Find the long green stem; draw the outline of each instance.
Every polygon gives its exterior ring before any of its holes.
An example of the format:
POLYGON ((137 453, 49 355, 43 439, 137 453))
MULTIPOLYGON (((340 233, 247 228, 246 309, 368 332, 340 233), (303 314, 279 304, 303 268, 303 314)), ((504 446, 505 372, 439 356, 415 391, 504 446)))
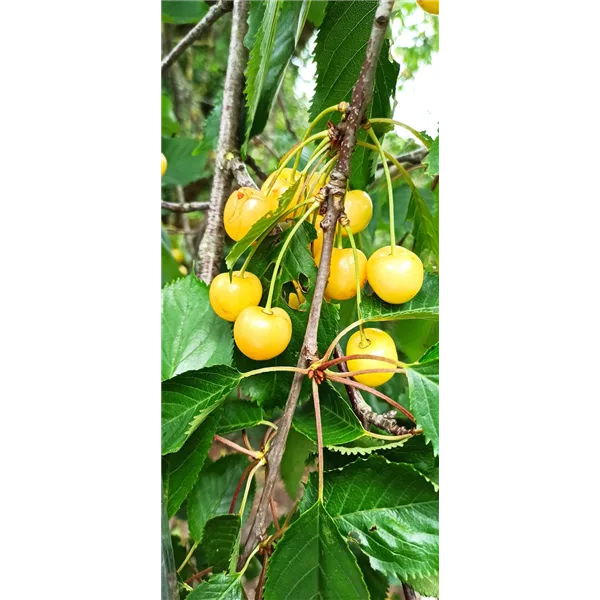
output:
POLYGON ((320 404, 318 384, 315 378, 313 378, 312 383, 313 397, 315 413, 315 422, 317 435, 318 455, 318 501, 323 503, 324 481, 323 447, 322 428, 320 410, 320 404))
POLYGON ((383 118, 374 118, 368 120, 372 123, 382 123, 393 124, 401 127, 407 130, 420 140, 427 149, 429 149, 431 144, 424 136, 413 128, 406 124, 393 119, 383 118))
POLYGON ((389 441, 399 441, 413 437, 413 434, 405 434, 398 436, 392 436, 380 434, 365 430, 365 436, 370 437, 375 439, 379 439, 389 441))
MULTIPOLYGON (((357 316, 360 322, 362 321, 361 298, 360 271, 359 267, 358 254, 353 234, 350 226, 346 225, 345 228, 347 235, 350 241, 353 252, 355 267, 356 289, 357 289, 356 298, 357 316)), ((362 322, 359 325, 361 341, 361 348, 364 344, 365 338, 362 322)))
MULTIPOLYGON (((320 113, 311 123, 307 129, 304 136, 303 141, 306 140, 314 128, 320 121, 323 117, 329 114, 338 110, 338 104, 327 108, 320 113)), ((296 171, 299 163, 300 157, 299 153, 293 167, 294 172, 296 171)))
POLYGON ((290 232, 285 241, 281 249, 276 262, 275 265, 264 312, 268 314, 271 312, 271 307, 274 290, 278 272, 284 255, 294 235, 302 224, 314 210, 318 208, 320 204, 317 200, 303 216, 299 219, 290 232))
POLYGON ((253 376, 264 373, 275 372, 297 372, 305 374, 307 373, 307 369, 302 369, 297 367, 287 366, 274 366, 272 367, 267 367, 258 369, 243 373, 241 375, 242 378, 245 378, 253 376))
POLYGON ((267 463, 263 457, 257 464, 250 472, 248 476, 244 493, 241 503, 239 514, 240 517, 242 517, 244 512, 245 507, 249 493, 250 487, 254 476, 260 467, 267 463))
POLYGON ((294 155, 296 152, 300 157, 302 148, 316 140, 325 138, 329 136, 329 134, 326 130, 313 135, 293 147, 281 160, 278 169, 274 172, 274 176, 269 186, 266 191, 265 196, 269 194, 278 177, 294 155))
POLYGON ((382 160, 384 170, 388 188, 389 210, 390 245, 390 254, 394 256, 396 249, 395 229, 394 216, 394 203, 392 183, 390 173, 385 154, 377 137, 373 131, 372 127, 369 127, 368 132, 378 151, 382 160))
POLYGON ((188 563, 196 549, 198 548, 199 544, 199 542, 195 542, 194 544, 179 567, 176 572, 178 574, 182 571, 186 564, 188 563))
POLYGON ((244 566, 240 572, 239 573, 239 577, 241 578, 249 567, 251 561, 261 548, 261 544, 258 544, 254 550, 252 551, 247 560, 244 566))

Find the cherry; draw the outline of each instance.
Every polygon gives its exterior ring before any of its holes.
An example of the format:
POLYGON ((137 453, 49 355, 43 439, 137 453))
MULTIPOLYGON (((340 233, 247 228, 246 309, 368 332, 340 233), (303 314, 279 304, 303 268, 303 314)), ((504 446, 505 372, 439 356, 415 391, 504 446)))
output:
POLYGON ((248 187, 242 187, 232 193, 226 203, 223 217, 225 229, 227 233, 233 240, 237 241, 243 238, 254 224, 269 212, 275 210, 278 205, 277 200, 265 198, 261 191, 248 187))
POLYGON ((239 350, 248 357, 254 360, 268 360, 281 354, 288 347, 292 334, 292 326, 291 319, 285 311, 278 307, 272 308, 270 312, 260 306, 248 306, 241 311, 234 325, 234 339, 239 350))
POLYGON ((422 286, 424 274, 422 262, 417 255, 405 248, 397 246, 394 250, 394 254, 391 254, 391 246, 387 246, 374 251, 367 264, 367 275, 369 283, 377 295, 386 302, 393 304, 401 304, 409 301, 418 293, 422 286))
MULTIPOLYGON (((297 171, 293 179, 292 177, 293 169, 289 168, 284 168, 275 181, 269 193, 268 190, 276 174, 276 171, 270 174, 261 187, 261 191, 266 197, 272 201, 275 201, 275 205, 277 206, 280 198, 300 177, 300 173, 297 171)), ((296 194, 290 206, 291 207, 297 203, 298 198, 298 194, 296 194)))
POLYGON ((426 12, 435 15, 439 15, 439 0, 417 0, 417 4, 426 12))
POLYGON ((167 169, 167 161, 165 156, 161 152, 161 175, 162 177, 165 173, 167 169))
MULTIPOLYGON (((338 300, 346 300, 356 296, 356 274, 353 249, 349 248, 343 249, 333 248, 331 261, 330 272, 325 292, 325 296, 329 299, 338 300)), ((359 275, 360 287, 363 288, 367 280, 367 259, 362 251, 357 250, 359 269, 359 275)), ((321 257, 320 254, 316 261, 318 266, 321 257)))
POLYGON ((260 302, 262 295, 262 286, 258 277, 247 271, 240 277, 240 271, 234 271, 230 282, 229 273, 222 273, 213 279, 209 291, 209 300, 212 307, 219 317, 231 322, 235 321, 243 309, 250 306, 257 306, 260 302))
MULTIPOLYGON (((370 196, 365 192, 361 190, 352 190, 346 193, 344 204, 344 210, 350 222, 350 227, 353 236, 365 229, 371 220, 373 212, 373 205, 370 196)), ((345 229, 342 229, 342 235, 347 236, 345 229)))
POLYGON ((292 308, 296 310, 300 307, 299 306, 305 302, 305 298, 303 294, 299 284, 295 281, 292 282, 296 291, 289 294, 288 299, 288 305, 292 308))
MULTIPOLYGON (((398 356, 394 342, 390 335, 384 331, 376 328, 366 328, 363 330, 366 343, 361 345, 362 340, 360 331, 355 332, 349 339, 346 348, 346 355, 363 354, 386 357, 398 361, 398 356)), ((365 359, 356 359, 347 361, 348 368, 350 371, 370 369, 394 368, 392 364, 381 361, 365 359)), ((388 381, 394 374, 393 373, 376 373, 356 375, 354 379, 360 383, 373 387, 377 387, 388 381)))
POLYGON ((175 260, 179 263, 183 263, 184 261, 184 255, 180 248, 173 248, 171 252, 175 260))

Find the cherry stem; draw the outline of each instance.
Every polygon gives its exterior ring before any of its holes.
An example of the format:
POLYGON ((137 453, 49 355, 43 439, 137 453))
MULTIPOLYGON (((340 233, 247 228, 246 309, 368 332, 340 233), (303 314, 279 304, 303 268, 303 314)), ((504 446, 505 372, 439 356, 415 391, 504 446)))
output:
POLYGON ((393 124, 397 126, 401 127, 405 129, 411 133, 420 140, 423 145, 428 149, 429 149, 431 145, 429 141, 420 133, 413 128, 406 124, 396 120, 387 118, 374 118, 370 119, 370 123, 380 123, 393 124))
POLYGON ((406 409, 386 395, 373 388, 360 383, 352 379, 343 378, 336 375, 332 375, 328 372, 325 374, 326 378, 332 381, 357 388, 370 393, 384 400, 401 412, 410 420, 414 423, 416 422, 415 417, 406 409))
POLYGON ((221 436, 215 434, 213 437, 214 440, 222 443, 237 451, 245 454, 257 460, 262 459, 262 454, 255 451, 251 451, 243 447, 228 439, 221 436))
POLYGON ((242 378, 245 378, 264 373, 275 372, 298 372, 304 374, 308 374, 308 369, 304 369, 296 367, 288 366, 275 366, 271 367, 267 367, 254 370, 248 372, 242 373, 242 378))
MULTIPOLYGON (((362 325, 365 321, 361 319, 352 323, 342 330, 335 338, 326 351, 322 359, 323 361, 327 361, 331 355, 336 345, 343 336, 350 331, 356 327, 362 325)), ((325 362, 322 364, 330 364, 325 362)), ((331 364, 336 364, 335 362, 331 364)))
POLYGON ((353 377, 357 375, 367 374, 386 373, 396 373, 405 374, 405 369, 393 368, 379 368, 374 369, 362 369, 341 373, 337 373, 326 370, 325 372, 344 378, 349 377, 353 377))
POLYGON ((275 285, 277 280, 277 275, 284 255, 293 237, 299 228, 312 212, 317 209, 321 204, 316 200, 303 216, 299 219, 291 230, 282 246, 276 261, 270 286, 266 304, 264 311, 269 315, 271 312, 271 307, 275 285))
POLYGON ((400 441, 406 439, 408 439, 421 432, 421 430, 414 430, 410 433, 397 436, 394 436, 379 434, 369 431, 365 431, 365 435, 368 437, 389 441, 400 441))
POLYGON ((244 442, 245 447, 250 451, 254 451, 248 438, 247 432, 244 428, 241 433, 242 433, 242 438, 244 442))
MULTIPOLYGON (((304 136, 302 142, 307 139, 311 132, 321 119, 328 114, 338 111, 338 105, 334 105, 336 106, 331 106, 323 110, 311 123, 307 129, 304 136)), ((300 159, 300 154, 298 154, 295 162, 293 168, 293 173, 294 175, 296 170, 297 170, 300 159)))
POLYGON ((368 134, 374 143, 382 161, 388 189, 389 213, 390 243, 390 254, 394 255, 396 247, 394 214, 394 203, 392 182, 388 165, 383 149, 376 135, 370 126, 367 131, 368 134))
POLYGON ((276 510, 273 499, 272 495, 269 499, 269 502, 273 520, 274 525, 277 532, 281 530, 278 520, 276 510))
POLYGON ((313 377, 312 382, 313 397, 315 412, 315 419, 317 435, 318 455, 318 501, 322 503, 323 501, 324 480, 323 449, 322 429, 320 409, 319 391, 317 382, 313 377))
MULTIPOLYGON (((350 226, 346 224, 345 229, 350 242, 353 252, 355 267, 356 291, 357 289, 356 298, 357 317, 361 321, 363 320, 361 308, 361 297, 360 274, 358 256, 358 252, 356 246, 354 237, 350 226)), ((361 341, 363 345, 366 340, 362 323, 359 326, 361 341)))
POLYGON ((244 481, 250 472, 257 463, 254 460, 247 465, 239 480, 233 495, 228 512, 231 514, 233 514, 235 510, 235 506, 244 481))
POLYGON ((191 583, 196 580, 200 579, 205 575, 206 575, 212 571, 213 567, 211 566, 195 574, 189 578, 184 581, 184 584, 188 584, 191 583))
POLYGON ((188 563, 196 549, 197 549, 199 545, 199 541, 196 541, 193 545, 176 572, 178 574, 182 571, 186 564, 188 563))
POLYGON ((381 356, 376 355, 364 354, 354 354, 352 355, 342 356, 322 363, 318 366, 318 370, 324 370, 330 367, 340 363, 345 363, 350 360, 356 360, 367 359, 379 361, 386 362, 393 365, 396 367, 400 364, 404 364, 399 361, 389 358, 381 356))
POLYGON ((243 497, 241 503, 240 510, 238 514, 242 518, 244 511, 249 493, 251 484, 254 477, 259 468, 263 466, 266 462, 263 457, 252 469, 249 474, 247 479, 246 486, 243 497))

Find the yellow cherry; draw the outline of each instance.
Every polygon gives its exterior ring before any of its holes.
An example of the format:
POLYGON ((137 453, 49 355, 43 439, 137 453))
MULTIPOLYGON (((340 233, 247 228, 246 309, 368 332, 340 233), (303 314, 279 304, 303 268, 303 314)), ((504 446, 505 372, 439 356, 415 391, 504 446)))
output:
POLYGON ((391 304, 401 304, 409 301, 418 293, 422 286, 424 274, 422 262, 417 255, 405 248, 397 246, 392 256, 390 245, 375 251, 369 259, 367 265, 367 275, 369 283, 377 295, 383 300, 391 304))
POLYGON ((182 264, 178 267, 180 273, 185 276, 186 275, 188 274, 188 271, 186 266, 182 264))
POLYGON ((227 233, 233 240, 238 241, 244 237, 255 223, 268 213, 274 211, 277 207, 277 202, 267 198, 258 190, 248 187, 242 187, 232 193, 226 203, 223 217, 225 229, 227 233))
POLYGON ((165 173, 167 169, 167 160, 165 156, 161 152, 161 175, 162 177, 165 173))
MULTIPOLYGON (((292 178, 293 168, 284 168, 274 182, 277 171, 271 173, 261 187, 261 192, 269 199, 278 205, 280 197, 294 184, 294 182, 300 178, 300 173, 296 172, 295 176, 292 178), (273 185, 270 191, 268 191, 273 181, 273 185)), ((300 193, 297 192, 289 206, 290 208, 296 204, 300 193)), ((290 218, 290 214, 286 217, 290 218)))
POLYGON ((272 308, 270 313, 265 312, 264 308, 257 306, 248 306, 242 310, 234 324, 234 339, 239 350, 248 357, 254 360, 268 360, 281 354, 288 347, 292 334, 292 324, 289 316, 284 310, 278 307, 272 308))
POLYGON ((180 248, 173 248, 171 252, 175 260, 179 263, 183 263, 184 261, 184 255, 180 248))
POLYGON ((301 304, 305 303, 305 299, 300 286, 297 281, 293 281, 293 284, 296 291, 289 294, 288 299, 288 305, 293 309, 297 310, 301 304))
POLYGON ((439 15, 439 0, 417 0, 417 4, 426 12, 435 15, 439 15))
MULTIPOLYGON (((346 355, 366 354, 385 357, 398 361, 397 351, 393 340, 389 334, 377 328, 364 328, 364 333, 366 341, 363 346, 360 331, 356 332, 349 338, 346 349, 346 355)), ((349 371, 371 369, 394 368, 394 365, 381 361, 365 359, 354 359, 347 362, 349 371)), ((388 381, 394 374, 393 373, 377 373, 356 375, 354 379, 360 383, 373 387, 377 387, 388 381)))
POLYGON ((247 271, 240 277, 240 271, 233 272, 231 282, 228 273, 222 273, 213 279, 209 291, 209 300, 212 307, 219 317, 231 322, 236 320, 242 310, 249 306, 257 306, 260 302, 262 295, 262 286, 258 277, 247 271))
MULTIPOLYGON (((354 236, 355 235, 365 229, 371 220, 373 212, 373 205, 370 196, 365 192, 361 190, 352 190, 346 193, 344 204, 344 210, 350 222, 350 228, 354 236)), ((342 235, 347 236, 346 230, 342 228, 342 235)))
MULTIPOLYGON (((356 296, 356 274, 353 250, 350 248, 343 249, 333 248, 331 262, 329 277, 325 291, 325 295, 328 299, 339 300, 346 300, 356 296)), ((367 280, 367 259, 362 251, 357 250, 359 269, 359 275, 360 287, 363 288, 367 280)), ((316 264, 320 264, 320 254, 316 264)))

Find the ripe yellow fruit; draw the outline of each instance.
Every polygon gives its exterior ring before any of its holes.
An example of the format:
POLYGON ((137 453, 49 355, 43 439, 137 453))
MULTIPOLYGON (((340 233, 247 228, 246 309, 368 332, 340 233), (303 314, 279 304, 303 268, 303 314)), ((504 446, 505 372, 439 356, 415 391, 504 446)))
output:
POLYGON ((215 277, 211 283, 209 291, 209 300, 212 307, 219 317, 231 322, 235 321, 243 309, 249 306, 257 306, 260 302, 262 295, 262 286, 258 277, 247 271, 240 277, 240 271, 233 272, 231 282, 228 273, 222 273, 215 277))
MULTIPOLYGON (((268 191, 276 175, 276 171, 270 174, 261 187, 261 191, 269 200, 274 201, 276 206, 278 205, 280 197, 300 178, 300 173, 296 172, 295 176, 292 178, 293 168, 284 168, 275 181, 270 191, 268 191)), ((289 206, 290 208, 296 204, 300 193, 296 193, 292 201, 289 206)))
POLYGON ((423 264, 417 255, 403 247, 396 247, 393 256, 389 245, 374 252, 367 263, 367 275, 369 283, 377 295, 386 302, 393 304, 401 304, 409 301, 418 293, 422 286, 424 275, 423 264))
MULTIPOLYGON (((344 204, 344 210, 350 222, 350 227, 353 236, 365 229, 371 220, 373 213, 373 205, 369 194, 361 190, 352 190, 346 193, 344 204)), ((342 228, 342 235, 347 236, 345 228, 342 228)))
MULTIPOLYGON (((364 332, 367 342, 364 346, 361 343, 361 336, 360 331, 356 332, 349 338, 346 349, 346 355, 366 354, 385 357, 398 361, 397 351, 393 340, 389 334, 377 328, 364 328, 364 332)), ((381 361, 365 359, 354 359, 347 362, 349 371, 369 369, 394 368, 394 365, 381 361)), ((360 383, 373 387, 377 387, 388 381, 395 373, 376 373, 356 375, 354 379, 360 383)))
MULTIPOLYGON (((338 300, 347 300, 356 296, 356 274, 353 250, 350 248, 343 249, 333 248, 332 253, 330 272, 325 292, 325 296, 329 299, 338 300)), ((366 257, 362 251, 357 250, 358 261, 359 265, 359 275, 360 287, 363 288, 367 280, 367 261, 366 257)), ((320 264, 320 256, 316 263, 320 264)))
POLYGON ((161 175, 162 177, 165 173, 167 169, 167 161, 165 156, 161 152, 161 175))
POLYGON ((296 310, 300 307, 299 306, 305 302, 305 298, 302 292, 300 285, 295 281, 292 282, 296 291, 289 294, 288 301, 288 305, 292 308, 296 310))
POLYGON ((417 3, 424 11, 434 15, 439 15, 439 0, 417 0, 417 3))
POLYGON ((179 263, 183 263, 184 261, 184 255, 181 249, 177 248, 173 248, 171 251, 172 255, 177 262, 179 263))
POLYGON ((244 237, 255 223, 268 213, 274 211, 278 206, 277 200, 269 199, 264 196, 261 191, 248 187, 242 187, 232 193, 226 203, 223 216, 225 229, 227 233, 233 240, 238 241, 244 237))
POLYGON ((272 308, 270 313, 265 312, 264 308, 257 306, 249 306, 241 311, 234 325, 234 339, 239 350, 248 357, 254 360, 268 360, 282 353, 288 347, 292 334, 292 324, 289 316, 284 310, 278 307, 272 308))
POLYGON ((178 268, 180 273, 185 276, 186 275, 188 274, 188 271, 186 266, 182 264, 178 266, 180 267, 178 268))

